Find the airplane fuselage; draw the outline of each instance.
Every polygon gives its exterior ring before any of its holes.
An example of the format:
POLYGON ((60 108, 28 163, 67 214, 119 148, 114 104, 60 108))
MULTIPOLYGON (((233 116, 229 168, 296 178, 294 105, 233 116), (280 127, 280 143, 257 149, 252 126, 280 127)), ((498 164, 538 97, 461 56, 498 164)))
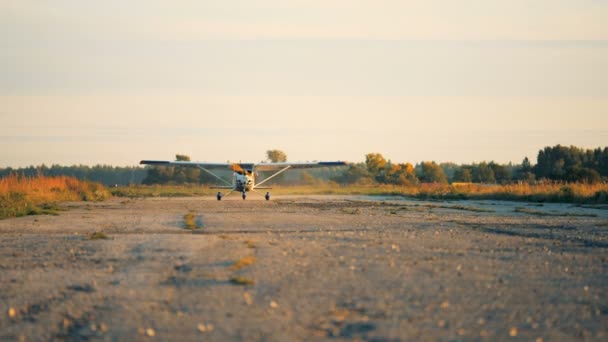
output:
POLYGON ((255 184, 255 180, 254 173, 249 170, 244 170, 242 171, 235 171, 233 175, 233 183, 235 191, 244 192, 253 190, 255 184))

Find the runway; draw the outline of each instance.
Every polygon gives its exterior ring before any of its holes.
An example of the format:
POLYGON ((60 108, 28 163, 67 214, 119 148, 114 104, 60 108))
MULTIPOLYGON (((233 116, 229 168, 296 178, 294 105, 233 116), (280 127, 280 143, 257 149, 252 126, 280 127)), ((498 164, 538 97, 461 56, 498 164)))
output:
POLYGON ((450 202, 423 202, 390 197, 338 196, 275 196, 270 202, 250 196, 245 202, 235 195, 218 202, 213 198, 180 198, 114 199, 99 203, 64 203, 60 216, 32 216, 0 221, 0 340, 147 340, 273 341, 346 340, 392 341, 447 340, 527 341, 602 340, 608 339, 608 209, 600 207, 576 207, 564 204, 533 205, 524 203, 488 201, 450 202), (187 229, 183 218, 192 213, 197 228, 187 229), (109 239, 90 239, 93 232, 103 232, 109 239))

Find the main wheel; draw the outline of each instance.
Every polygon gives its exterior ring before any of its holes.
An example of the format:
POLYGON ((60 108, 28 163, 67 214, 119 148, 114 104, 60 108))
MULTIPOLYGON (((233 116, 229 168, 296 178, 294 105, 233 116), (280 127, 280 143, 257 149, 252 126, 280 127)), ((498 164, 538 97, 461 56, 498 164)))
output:
POLYGON ((265 198, 267 201, 270 200, 270 192, 268 192, 265 194, 265 198))
POLYGON ((222 198, 222 194, 223 193, 219 192, 217 194, 217 199, 219 202, 222 198))
POLYGON ((244 190, 242 193, 242 199, 245 200, 246 198, 246 193, 244 190))

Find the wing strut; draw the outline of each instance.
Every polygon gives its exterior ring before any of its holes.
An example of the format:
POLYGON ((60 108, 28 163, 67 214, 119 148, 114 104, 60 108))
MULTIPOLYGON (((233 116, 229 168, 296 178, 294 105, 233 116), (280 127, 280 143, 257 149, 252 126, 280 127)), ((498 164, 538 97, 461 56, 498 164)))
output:
POLYGON ((259 183, 254 186, 254 188, 255 188, 263 184, 269 180, 286 171, 290 168, 291 168, 291 165, 288 165, 288 166, 280 170, 269 177, 265 179, 259 183))
POLYGON ((199 165, 196 166, 200 168, 200 169, 208 173, 221 181, 229 186, 234 186, 231 183, 216 175, 207 169, 199 165))

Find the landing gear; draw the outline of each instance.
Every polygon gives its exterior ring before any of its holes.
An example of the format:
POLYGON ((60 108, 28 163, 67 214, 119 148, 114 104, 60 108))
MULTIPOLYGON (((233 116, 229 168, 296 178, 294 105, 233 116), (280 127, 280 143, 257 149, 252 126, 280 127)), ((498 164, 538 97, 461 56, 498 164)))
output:
POLYGON ((246 198, 246 193, 244 190, 242 193, 242 199, 245 200, 246 198))
POLYGON ((270 192, 268 192, 265 194, 265 198, 267 201, 270 200, 270 192))
POLYGON ((218 192, 216 196, 218 201, 221 201, 222 197, 222 193, 220 192, 218 192))

